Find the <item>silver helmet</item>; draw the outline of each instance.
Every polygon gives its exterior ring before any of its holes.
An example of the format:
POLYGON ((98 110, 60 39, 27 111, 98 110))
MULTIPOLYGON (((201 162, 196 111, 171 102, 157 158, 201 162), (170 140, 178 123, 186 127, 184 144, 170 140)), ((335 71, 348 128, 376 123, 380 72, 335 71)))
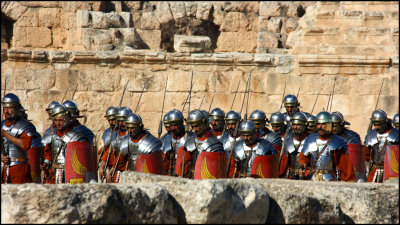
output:
POLYGON ((3 107, 10 107, 14 108, 13 113, 11 116, 11 118, 15 118, 19 116, 19 108, 21 107, 20 100, 18 96, 12 93, 7 93, 3 98, 1 103, 3 104, 3 107))
POLYGON ((71 116, 76 118, 80 117, 79 112, 79 110, 76 103, 75 102, 71 100, 66 100, 68 101, 63 102, 63 105, 71 112, 71 116))
POLYGON ((168 115, 167 117, 168 123, 176 122, 180 122, 181 120, 183 123, 184 118, 183 113, 180 111, 176 109, 172 110, 166 115, 168 115))
POLYGON ((141 126, 143 126, 142 119, 138 114, 132 113, 127 116, 126 115, 125 121, 126 127, 129 128, 141 126))
POLYGON ((123 107, 119 108, 116 115, 116 119, 120 121, 124 121, 129 114, 133 113, 131 109, 127 107, 123 107))
POLYGON ((283 125, 285 121, 285 119, 282 113, 276 112, 274 113, 272 113, 270 117, 270 124, 273 125, 283 125))
POLYGON ((50 117, 54 118, 63 117, 65 121, 64 127, 68 126, 73 123, 73 117, 71 116, 71 112, 63 105, 62 104, 58 104, 57 106, 56 104, 52 110, 52 114, 50 114, 50 117))
POLYGON ((170 126, 169 121, 169 113, 171 112, 169 112, 165 114, 163 118, 163 123, 165 127, 169 127, 170 126))
POLYGON ((246 120, 242 122, 241 123, 238 130, 241 135, 251 135, 256 134, 257 130, 257 128, 254 122, 250 120, 246 120))
POLYGON ((240 114, 235 111, 232 110, 230 111, 226 114, 225 121, 228 124, 236 124, 236 123, 241 121, 241 117, 240 114))
POLYGON ((208 111, 204 110, 200 110, 203 115, 204 115, 208 122, 209 118, 209 114, 208 111))
POLYGON ((375 110, 372 114, 371 118, 369 119, 373 122, 371 123, 382 123, 387 122, 387 115, 383 110, 377 109, 379 110, 375 110))
POLYGON ((106 111, 106 115, 104 117, 108 120, 116 119, 116 115, 118 111, 119 110, 115 107, 113 106, 109 106, 111 107, 108 107, 106 111))
POLYGON ((53 112, 50 111, 54 108, 55 105, 60 104, 60 103, 56 101, 52 101, 54 102, 51 102, 45 110, 46 110, 49 115, 53 112))
POLYGON ((2 102, 3 106, 4 107, 18 107, 22 106, 20 104, 20 100, 18 96, 12 93, 10 93, 6 94, 3 98, 1 104, 2 102))
POLYGON ((392 122, 393 126, 398 128, 399 126, 399 114, 398 113, 394 115, 392 122))
POLYGON ((307 117, 307 122, 308 126, 315 126, 316 122, 316 117, 314 115, 310 114, 308 114, 307 117))
POLYGON ((254 110, 250 115, 249 119, 256 123, 263 123, 268 122, 268 119, 265 113, 261 110, 254 110))
POLYGON ((215 108, 210 112, 209 117, 210 115, 210 119, 217 120, 224 120, 225 116, 225 112, 219 108, 215 108))
POLYGON ((197 125, 208 123, 208 120, 207 115, 206 115, 200 110, 194 110, 190 112, 187 119, 189 125, 192 126, 199 126, 197 125))
POLYGON ((307 121, 307 117, 305 113, 301 112, 298 112, 296 113, 292 116, 290 120, 291 124, 293 124, 306 125, 307 121))
POLYGON ((318 113, 316 117, 316 124, 327 124, 327 127, 325 128, 325 132, 330 133, 332 130, 332 117, 330 113, 325 111, 318 113))
POLYGON ((346 125, 350 125, 350 123, 348 123, 348 122, 344 120, 344 116, 340 112, 336 111, 337 112, 333 112, 331 113, 332 117, 332 122, 335 124, 346 125))
POLYGON ((298 100, 296 96, 290 94, 290 95, 285 96, 283 102, 284 106, 287 107, 285 106, 290 106, 294 107, 298 106, 298 100))

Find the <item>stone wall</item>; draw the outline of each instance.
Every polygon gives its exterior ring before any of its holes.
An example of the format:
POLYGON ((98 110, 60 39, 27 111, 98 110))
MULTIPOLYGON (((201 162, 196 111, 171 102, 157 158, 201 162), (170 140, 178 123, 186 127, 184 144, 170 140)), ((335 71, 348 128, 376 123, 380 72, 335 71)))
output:
POLYGON ((194 82, 191 109, 198 108, 202 101, 202 109, 208 110, 214 90, 216 93, 212 107, 220 107, 226 112, 230 110, 236 88, 240 80, 239 93, 232 108, 239 111, 247 78, 252 69, 252 94, 249 110, 262 109, 269 115, 279 109, 286 81, 286 94, 297 94, 300 87, 299 99, 302 110, 310 112, 318 95, 318 99, 313 114, 327 108, 327 102, 336 78, 332 111, 340 111, 351 124, 350 128, 358 132, 363 138, 368 126, 368 119, 375 107, 381 82, 385 78, 378 106, 391 117, 398 111, 399 91, 398 48, 398 2, 393 1, 321 2, 264 2, 132 2, 128 1, 86 2, 34 2, 2 1, 2 20, 1 81, 3 90, 7 78, 7 91, 17 94, 40 133, 50 125, 44 110, 52 100, 61 101, 68 87, 67 99, 71 97, 74 87, 78 84, 74 99, 85 118, 79 119, 99 136, 108 125, 103 116, 107 107, 111 105, 118 105, 125 82, 130 81, 122 104, 135 110, 142 88, 144 92, 137 110, 152 133, 156 134, 161 113, 162 101, 165 80, 168 75, 168 85, 164 112, 176 108, 180 110, 189 89, 191 70, 194 74, 194 82), (187 50, 185 43, 189 46, 194 43, 175 40, 178 35, 207 36, 209 41, 196 41, 204 45, 187 50))

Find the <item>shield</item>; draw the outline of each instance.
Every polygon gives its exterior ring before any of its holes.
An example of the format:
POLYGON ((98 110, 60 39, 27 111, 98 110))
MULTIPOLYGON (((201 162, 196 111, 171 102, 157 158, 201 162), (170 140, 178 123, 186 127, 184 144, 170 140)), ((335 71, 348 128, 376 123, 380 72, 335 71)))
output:
POLYGON ((27 157, 28 159, 28 163, 31 171, 32 181, 35 183, 40 183, 40 173, 41 175, 40 166, 40 148, 30 148, 28 151, 27 157))
POLYGON ((163 174, 163 166, 162 155, 162 151, 158 151, 148 154, 142 154, 138 155, 136 163, 136 171, 138 172, 156 174, 163 174))
POLYGON ((276 178, 278 177, 279 167, 279 154, 274 154, 272 155, 264 155, 255 157, 252 167, 251 172, 251 177, 260 178, 276 178))
POLYGON ((364 172, 366 171, 365 162, 365 156, 364 147, 360 144, 347 144, 348 146, 349 157, 353 166, 354 169, 358 172, 364 172))
POLYGON ((75 183, 89 183, 92 179, 96 179, 96 173, 95 168, 96 158, 94 158, 92 143, 90 142, 83 142, 77 141, 75 142, 71 142, 67 144, 65 160, 65 182, 70 184, 75 183))
MULTIPOLYGON (((184 148, 185 147, 180 147, 178 150, 176 158, 175 170, 176 175, 181 176, 182 167, 183 157, 183 153, 185 153, 185 164, 187 163, 188 159, 191 159, 191 155, 189 151, 185 151, 184 148)), ((188 165, 184 165, 185 167, 190 169, 188 165)))
POLYGON ((385 180, 392 179, 398 179, 399 177, 399 145, 391 145, 386 148, 384 162, 384 178, 385 180))
POLYGON ((196 161, 194 179, 211 179, 226 178, 227 171, 226 164, 226 153, 224 152, 203 152, 198 155, 198 156, 196 161))

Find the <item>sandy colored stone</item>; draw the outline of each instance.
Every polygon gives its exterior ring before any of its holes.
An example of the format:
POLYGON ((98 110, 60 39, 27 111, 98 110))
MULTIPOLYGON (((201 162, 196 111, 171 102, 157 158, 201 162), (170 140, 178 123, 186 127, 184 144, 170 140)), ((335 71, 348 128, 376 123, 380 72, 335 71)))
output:
POLYGON ((244 52, 255 52, 255 50, 257 46, 257 33, 255 32, 224 32, 220 34, 220 35, 217 42, 217 47, 218 48, 213 51, 220 52, 229 52, 233 51, 244 52))
POLYGON ((8 17, 15 21, 16 21, 29 9, 21 4, 20 2, 12 1, 3 1, 1 4, 1 11, 8 17))

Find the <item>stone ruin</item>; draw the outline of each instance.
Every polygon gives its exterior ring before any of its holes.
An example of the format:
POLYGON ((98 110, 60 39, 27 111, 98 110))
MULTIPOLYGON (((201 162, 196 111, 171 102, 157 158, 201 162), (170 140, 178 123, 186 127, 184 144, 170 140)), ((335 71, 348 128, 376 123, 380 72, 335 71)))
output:
MULTIPOLYGON (((283 93, 295 95, 298 91, 302 111, 310 112, 318 95, 313 115, 328 108, 327 103, 333 90, 332 111, 340 111, 351 126, 364 139, 371 114, 379 97, 378 109, 384 109, 390 118, 398 112, 399 86, 399 6, 397 1, 293 1, 206 2, 140 1, 1 1, 1 88, 17 94, 36 128, 41 134, 50 125, 45 109, 50 102, 72 97, 74 87, 78 85, 74 99, 84 117, 79 121, 94 131, 98 140, 108 125, 104 117, 106 107, 119 104, 124 84, 130 80, 122 105, 136 110, 142 117, 146 128, 156 135, 162 108, 163 89, 168 75, 168 81, 164 113, 175 108, 181 110, 189 90, 191 72, 195 73, 191 107, 208 110, 215 91, 212 108, 219 107, 226 112, 230 109, 236 88, 240 82, 237 98, 232 109, 240 111, 247 78, 252 70, 250 111, 261 108, 268 116, 279 110, 283 93), (141 91, 145 91, 137 107, 141 91), (377 96, 382 83, 384 88, 377 96)), ((312 191, 300 197, 299 191, 310 188, 310 183, 281 180, 247 180, 205 181, 169 180, 143 187, 129 184, 84 186, 101 204, 87 206, 94 197, 73 186, 2 185, 2 222, 81 222, 104 222, 102 215, 84 211, 88 208, 105 210, 123 197, 130 196, 141 199, 128 198, 122 204, 139 204, 158 215, 150 216, 144 212, 115 209, 112 215, 121 215, 121 222, 159 223, 163 222, 196 223, 216 222, 212 219, 220 209, 211 207, 210 202, 215 196, 208 198, 196 208, 195 203, 185 202, 185 196, 175 192, 168 185, 202 183, 224 199, 220 206, 238 201, 241 208, 233 208, 216 221, 243 222, 232 212, 240 212, 261 223, 328 223, 334 221, 340 223, 398 223, 398 182, 393 186, 369 184, 312 183, 312 191), (30 210, 54 204, 40 201, 18 204, 9 196, 40 199, 52 193, 63 193, 66 188, 78 196, 69 198, 57 197, 55 209, 68 209, 55 217, 24 217, 24 211, 9 212, 7 207, 11 205, 30 210), (259 208, 258 204, 263 204, 263 213, 252 214, 246 211, 247 207, 259 208), (269 195, 269 201, 263 201, 252 206, 252 201, 269 195), (344 192, 336 194, 330 192, 335 188, 344 192), (162 199, 157 202, 153 197, 162 199)), ((37 211, 39 216, 47 213, 37 211)))

